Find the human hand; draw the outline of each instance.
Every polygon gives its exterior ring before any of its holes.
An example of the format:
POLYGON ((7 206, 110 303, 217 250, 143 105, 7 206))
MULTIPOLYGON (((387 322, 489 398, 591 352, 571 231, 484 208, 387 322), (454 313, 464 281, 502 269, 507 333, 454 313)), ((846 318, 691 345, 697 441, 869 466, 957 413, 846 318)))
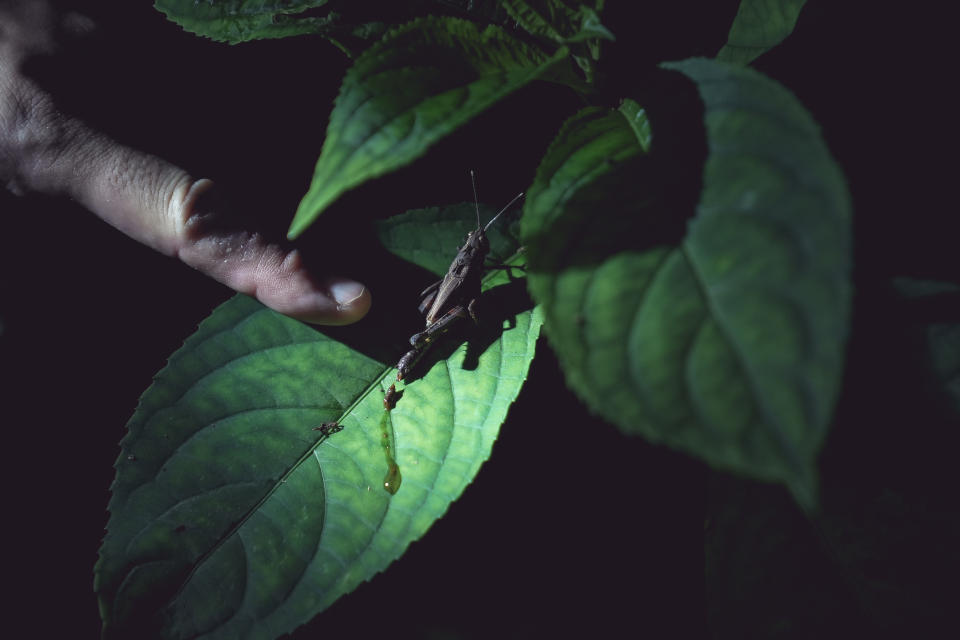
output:
POLYGON ((360 283, 341 277, 315 277, 305 266, 299 251, 284 243, 266 240, 257 230, 244 227, 217 196, 212 180, 192 178, 186 171, 159 158, 122 145, 58 109, 52 96, 23 71, 24 62, 37 55, 56 55, 60 37, 90 29, 89 21, 79 15, 58 13, 45 2, 0 0, 0 181, 14 193, 38 193, 67 196, 75 200, 129 236, 208 275, 239 292, 251 295, 276 311, 309 322, 324 324, 347 324, 362 318, 370 307, 370 292, 360 283))

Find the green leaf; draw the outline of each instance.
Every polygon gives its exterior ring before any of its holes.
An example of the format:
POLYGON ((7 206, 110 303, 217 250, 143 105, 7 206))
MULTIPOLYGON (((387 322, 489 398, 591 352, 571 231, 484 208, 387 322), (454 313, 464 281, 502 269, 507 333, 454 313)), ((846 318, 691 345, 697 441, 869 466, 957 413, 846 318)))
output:
POLYGON ((747 64, 778 44, 791 34, 806 0, 742 0, 728 35, 728 41, 717 54, 717 59, 728 62, 740 64, 747 64))
POLYGON ((575 42, 591 38, 614 40, 613 34, 600 23, 598 13, 604 4, 603 0, 590 4, 572 1, 556 0, 503 0, 502 4, 510 16, 524 29, 532 35, 543 37, 559 43, 575 42))
MULTIPOLYGON (((583 3, 572 0, 502 0, 502 5, 517 24, 532 35, 550 41, 569 46, 572 58, 582 70, 587 83, 592 83, 595 73, 595 63, 600 57, 600 40, 615 41, 615 35, 603 25, 598 14, 603 8, 604 0, 597 0, 591 3, 583 3)), ((567 77, 563 79, 564 83, 580 91, 587 91, 583 84, 567 77)))
MULTIPOLYGON (((409 211, 378 223, 378 231, 381 241, 392 253, 437 275, 446 274, 458 246, 462 244, 466 233, 476 228, 476 210, 473 202, 450 205, 409 211), (430 233, 422 232, 427 227, 430 233)), ((518 234, 510 227, 511 211, 507 211, 486 231, 491 248, 487 262, 496 264, 506 262, 520 248, 518 234)), ((485 225, 501 209, 480 203, 479 208, 481 223, 485 225)))
POLYGON ((567 37, 576 33, 577 13, 571 6, 559 0, 503 0, 502 5, 513 20, 530 34, 543 37, 560 43, 567 37))
POLYGON ((561 48, 552 58, 524 44, 492 24, 482 31, 471 22, 449 18, 422 18, 400 27, 362 54, 347 73, 332 112, 326 138, 309 191, 302 200, 287 235, 292 239, 299 235, 340 195, 365 181, 407 165, 425 153, 427 148, 508 94, 543 75, 567 55, 561 48))
MULTIPOLYGON (((592 40, 598 41, 600 40, 615 41, 616 39, 613 33, 602 24, 597 11, 583 4, 580 9, 580 14, 581 18, 579 31, 565 40, 569 43, 592 40)), ((593 59, 599 59, 599 49, 594 46, 590 46, 593 59)), ((602 5, 602 2, 597 4, 602 5)))
MULTIPOLYGON (((218 308, 172 357, 142 398, 123 441, 109 507, 111 516, 94 577, 107 637, 273 638, 299 626, 387 566, 430 527, 470 483, 487 457, 508 409, 526 377, 541 322, 539 311, 527 309, 502 320, 484 339, 449 348, 429 367, 426 358, 418 366, 423 377, 407 382, 392 412, 384 411, 382 391, 394 380, 393 363, 372 358, 312 328, 273 312, 240 295, 218 308), (313 427, 335 420, 344 428, 327 436, 313 427)), ((484 298, 497 295, 509 277, 499 270, 484 282, 484 298)), ((410 231, 429 238, 430 224, 414 230, 409 219, 404 222, 410 231)))
POLYGON ((624 99, 619 109, 635 133, 637 140, 640 144, 643 151, 649 152, 652 141, 652 136, 650 123, 645 110, 636 101, 629 99, 624 99))
POLYGON ((374 40, 382 36, 389 25, 381 20, 376 3, 360 3, 354 0, 204 0, 156 0, 155 7, 187 31, 216 41, 234 44, 259 39, 273 39, 308 34, 322 35, 349 56, 354 57, 374 40))
POLYGON ((529 190, 522 225, 522 239, 528 250, 529 290, 544 310, 547 332, 571 388, 596 412, 628 432, 689 452, 716 466, 763 479, 790 483, 802 499, 811 500, 815 485, 814 460, 828 426, 840 383, 850 304, 850 204, 844 182, 811 117, 786 90, 757 72, 697 58, 667 65, 695 81, 704 104, 708 152, 698 210, 681 241, 675 213, 665 209, 658 175, 622 112, 588 108, 567 121, 550 147, 529 190))
POLYGON ((329 0, 203 0, 199 2, 192 0, 156 0, 155 7, 166 15, 168 19, 176 23, 189 32, 223 42, 233 44, 256 39, 285 37, 310 33, 322 32, 334 25, 335 15, 328 13, 322 16, 308 15, 298 15, 308 10, 326 5, 329 0))

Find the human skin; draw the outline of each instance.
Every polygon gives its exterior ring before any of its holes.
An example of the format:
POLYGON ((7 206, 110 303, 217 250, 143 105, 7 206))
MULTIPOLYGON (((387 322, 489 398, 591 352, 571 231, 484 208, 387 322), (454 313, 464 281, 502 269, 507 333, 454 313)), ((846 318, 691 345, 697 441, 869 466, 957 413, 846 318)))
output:
POLYGON ((332 325, 353 323, 365 315, 371 304, 370 292, 361 283, 342 277, 313 274, 307 268, 299 251, 291 245, 265 238, 262 233, 239 222, 211 180, 191 176, 188 172, 154 155, 125 146, 57 108, 55 97, 23 71, 25 62, 37 55, 56 57, 61 51, 60 41, 90 31, 93 24, 82 15, 58 11, 47 2, 0 0, 0 183, 15 194, 37 193, 71 198, 130 237, 162 253, 175 258, 235 290, 254 297, 276 311, 307 322, 332 325))

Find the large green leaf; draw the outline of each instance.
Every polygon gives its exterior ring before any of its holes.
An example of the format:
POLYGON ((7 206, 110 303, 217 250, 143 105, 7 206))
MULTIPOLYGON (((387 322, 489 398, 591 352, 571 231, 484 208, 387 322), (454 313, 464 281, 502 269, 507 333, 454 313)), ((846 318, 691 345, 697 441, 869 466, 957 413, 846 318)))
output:
POLYGON ((471 22, 450 18, 429 18, 418 19, 393 31, 360 56, 344 78, 310 188, 300 204, 288 233, 292 239, 302 233, 326 207, 348 190, 372 178, 404 166, 425 153, 427 148, 508 94, 548 72, 551 67, 565 58, 566 52, 561 49, 552 58, 492 25, 482 30, 471 22))
MULTIPOLYGON (((393 362, 379 361, 298 322, 279 315, 240 295, 218 308, 172 357, 143 397, 130 423, 117 464, 107 532, 94 578, 107 637, 151 637, 180 638, 273 638, 300 625, 391 563, 441 515, 478 472, 527 374, 542 320, 528 305, 476 339, 421 361, 417 378, 407 382, 392 412, 384 411, 382 391, 394 380, 393 362), (336 420, 344 429, 328 436, 313 427, 336 420)), ((511 286, 509 274, 499 270, 485 280, 483 300, 511 286)), ((430 223, 415 227, 407 215, 398 236, 430 237, 430 223)))
POLYGON ((570 385, 595 411, 624 430, 690 452, 712 464, 763 479, 785 481, 810 498, 815 485, 814 460, 829 423, 840 380, 849 317, 850 279, 850 208, 845 184, 809 115, 785 89, 752 70, 701 59, 666 65, 695 81, 704 104, 708 150, 699 205, 684 238, 671 232, 677 212, 667 210, 651 162, 657 158, 657 128, 654 120, 651 157, 645 154, 627 118, 633 110, 585 109, 566 123, 546 154, 527 197, 521 235, 529 253, 529 286, 535 300, 543 306, 547 331, 570 385))
POLYGON ((645 110, 636 101, 629 99, 624 99, 618 110, 627 120, 633 130, 640 145, 643 151, 650 151, 652 140, 652 136, 649 119, 645 110))
POLYGON ((806 0, 742 0, 728 35, 728 41, 716 55, 719 60, 742 64, 747 64, 778 44, 791 34, 806 0))

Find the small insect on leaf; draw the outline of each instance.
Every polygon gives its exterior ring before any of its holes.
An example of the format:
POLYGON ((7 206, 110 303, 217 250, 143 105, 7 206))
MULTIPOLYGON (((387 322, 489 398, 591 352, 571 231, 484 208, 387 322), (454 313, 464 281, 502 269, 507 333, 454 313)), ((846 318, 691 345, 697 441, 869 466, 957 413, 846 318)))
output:
POLYGON ((327 437, 342 430, 344 427, 334 420, 333 422, 325 422, 318 426, 313 428, 314 431, 320 431, 322 436, 327 437))
POLYGON ((390 411, 396 406, 396 402, 398 398, 398 395, 395 384, 391 384, 385 393, 383 401, 384 407, 386 411, 390 411))

